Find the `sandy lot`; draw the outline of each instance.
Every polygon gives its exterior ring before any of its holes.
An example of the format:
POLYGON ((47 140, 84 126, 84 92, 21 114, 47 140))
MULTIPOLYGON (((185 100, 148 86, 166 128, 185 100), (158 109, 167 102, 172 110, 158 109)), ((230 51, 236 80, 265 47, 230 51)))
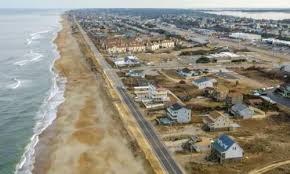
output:
POLYGON ((127 134, 120 121, 118 114, 113 107, 112 101, 105 91, 104 82, 102 78, 96 75, 91 71, 86 62, 83 54, 71 32, 70 26, 67 20, 63 20, 63 29, 59 34, 56 42, 62 57, 56 62, 55 67, 59 73, 67 78, 67 84, 65 94, 65 102, 60 106, 57 114, 57 118, 51 126, 41 135, 39 143, 36 149, 36 158, 35 167, 33 171, 34 174, 110 174, 116 173, 121 174, 135 173, 137 174, 150 173, 148 170, 148 165, 142 157, 132 148, 135 145, 127 138, 127 134))

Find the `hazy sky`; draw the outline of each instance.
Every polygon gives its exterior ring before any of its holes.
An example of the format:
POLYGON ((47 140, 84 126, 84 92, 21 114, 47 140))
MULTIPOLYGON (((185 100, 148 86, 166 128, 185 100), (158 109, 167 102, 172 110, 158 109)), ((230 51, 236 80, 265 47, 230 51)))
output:
POLYGON ((110 7, 115 8, 121 7, 120 8, 156 8, 234 8, 238 7, 249 8, 290 8, 290 0, 0 0, 0 8, 89 8, 106 8, 110 7))

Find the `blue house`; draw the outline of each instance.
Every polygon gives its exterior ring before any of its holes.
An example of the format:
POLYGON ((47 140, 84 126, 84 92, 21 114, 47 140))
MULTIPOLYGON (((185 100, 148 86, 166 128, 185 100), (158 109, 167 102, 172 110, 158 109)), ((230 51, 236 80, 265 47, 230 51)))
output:
POLYGON ((226 135, 222 135, 212 143, 211 148, 211 155, 210 157, 219 161, 219 163, 222 163, 228 160, 233 160, 242 159, 244 154, 244 152, 242 148, 236 142, 226 135))

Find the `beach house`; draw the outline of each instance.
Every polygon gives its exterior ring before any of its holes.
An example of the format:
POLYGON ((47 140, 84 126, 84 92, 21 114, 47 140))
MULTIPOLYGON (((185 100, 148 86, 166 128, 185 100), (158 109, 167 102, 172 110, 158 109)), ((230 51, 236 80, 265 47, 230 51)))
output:
POLYGON ((215 111, 213 112, 212 112, 208 115, 203 117, 203 122, 205 126, 205 129, 211 131, 217 131, 224 130, 228 131, 234 129, 236 127, 238 127, 230 120, 229 116, 227 116, 220 112, 216 111, 215 111))
POLYGON ((255 113, 253 109, 243 104, 235 104, 237 105, 233 105, 230 109, 230 113, 235 117, 244 119, 248 119, 252 118, 255 113))
POLYGON ((229 160, 239 160, 243 158, 244 153, 243 149, 239 146, 240 145, 228 136, 226 135, 222 135, 212 143, 211 148, 211 152, 210 159, 214 159, 221 163, 221 164, 229 160))
POLYGON ((166 109, 167 116, 171 119, 176 121, 178 123, 190 123, 191 121, 191 109, 185 107, 178 103, 176 103, 172 105, 166 109))
POLYGON ((194 85, 199 89, 204 89, 208 87, 213 87, 214 85, 215 82, 216 84, 216 80, 211 78, 206 77, 202 77, 198 79, 192 81, 193 85, 194 85))

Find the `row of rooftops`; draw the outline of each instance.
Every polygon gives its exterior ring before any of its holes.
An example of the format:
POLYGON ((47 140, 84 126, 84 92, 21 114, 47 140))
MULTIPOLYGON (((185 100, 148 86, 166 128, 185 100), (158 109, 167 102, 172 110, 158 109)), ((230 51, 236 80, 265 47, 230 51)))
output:
POLYGON ((168 40, 154 39, 155 40, 137 38, 130 38, 116 37, 114 38, 100 39, 99 42, 101 42, 102 46, 107 49, 109 48, 118 47, 140 47, 151 46, 155 45, 175 43, 174 41, 170 39, 171 40, 166 39, 168 40))

